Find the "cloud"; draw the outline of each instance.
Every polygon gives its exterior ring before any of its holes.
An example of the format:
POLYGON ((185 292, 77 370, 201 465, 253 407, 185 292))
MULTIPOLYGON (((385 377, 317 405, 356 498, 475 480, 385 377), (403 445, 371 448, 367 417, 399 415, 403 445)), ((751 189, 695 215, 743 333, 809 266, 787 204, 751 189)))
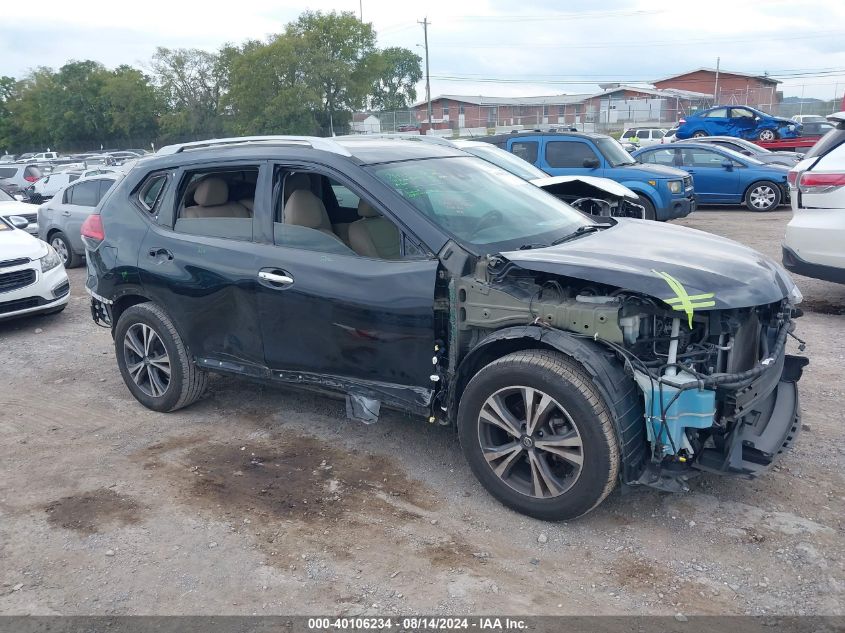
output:
MULTIPOLYGON (((405 46, 422 55, 423 31, 417 21, 428 16, 432 93, 507 95, 594 92, 597 83, 645 81, 703 66, 712 67, 720 56, 722 69, 790 74, 796 69, 834 68, 844 72, 835 76, 791 78, 783 84, 789 94, 799 94, 803 83, 806 96, 830 97, 838 79, 845 89, 845 26, 845 4, 834 0, 769 0, 762 2, 663 0, 607 0, 599 5, 591 0, 521 0, 480 0, 471 3, 431 0, 423 5, 375 0, 309 0, 308 9, 357 11, 363 5, 364 20, 373 22, 383 46, 405 46), (496 78, 520 81, 492 83, 496 78)), ((303 10, 301 0, 243 0, 238 3, 149 0, 139 3, 87 0, 83 11, 77 3, 46 2, 35 22, 28 7, 18 2, 4 6, 4 28, 0 33, 0 74, 21 76, 35 66, 58 67, 69 59, 95 59, 111 67, 124 63, 145 66, 157 46, 215 49, 225 43, 264 38, 280 30, 303 10)))

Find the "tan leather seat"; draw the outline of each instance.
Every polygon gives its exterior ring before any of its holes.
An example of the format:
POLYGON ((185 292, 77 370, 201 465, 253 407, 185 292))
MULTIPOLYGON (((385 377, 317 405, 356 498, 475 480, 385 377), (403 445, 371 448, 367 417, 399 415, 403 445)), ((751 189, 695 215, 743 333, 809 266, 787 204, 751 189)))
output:
POLYGON ((349 246, 360 256, 392 260, 399 259, 401 255, 401 235, 394 223, 385 218, 374 208, 368 203, 362 199, 358 206, 358 214, 361 219, 349 225, 349 246))
POLYGON ((325 207, 321 200, 309 190, 298 189, 293 192, 285 205, 283 213, 283 220, 285 224, 297 225, 317 230, 331 236, 340 241, 340 239, 332 230, 331 224, 325 207))
POLYGON ((225 181, 219 178, 211 177, 199 183, 194 192, 194 199, 197 205, 185 208, 182 212, 181 217, 186 218, 251 218, 251 213, 246 207, 236 202, 229 202, 228 195, 229 195, 228 186, 225 181))
POLYGON ((238 200, 239 205, 240 204, 252 212, 254 209, 254 198, 245 198, 238 200))
POLYGON ((287 174, 284 183, 284 200, 285 205, 294 191, 301 190, 311 191, 311 180, 308 174, 300 172, 287 174))

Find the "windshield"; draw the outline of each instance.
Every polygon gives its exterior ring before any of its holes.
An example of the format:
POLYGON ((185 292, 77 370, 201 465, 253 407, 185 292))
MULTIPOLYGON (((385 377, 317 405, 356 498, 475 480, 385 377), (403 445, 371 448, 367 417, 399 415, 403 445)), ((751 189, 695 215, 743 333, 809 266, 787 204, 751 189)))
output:
POLYGON ((4 190, 0 187, 0 202, 16 201, 15 200, 15 198, 9 194, 4 190))
POLYGON ((474 155, 502 168, 511 173, 525 180, 530 180, 547 177, 547 174, 521 158, 507 151, 491 145, 463 147, 459 145, 460 149, 474 155))
POLYGON ((543 190, 484 160, 472 157, 451 157, 382 164, 373 168, 376 175, 429 219, 460 242, 478 247, 471 251, 488 253, 528 245, 543 246, 576 230, 581 226, 593 224, 589 218, 543 190))
POLYGON ((612 138, 608 137, 595 139, 596 144, 604 157, 612 167, 631 164, 637 163, 626 150, 622 146, 619 142, 612 138))

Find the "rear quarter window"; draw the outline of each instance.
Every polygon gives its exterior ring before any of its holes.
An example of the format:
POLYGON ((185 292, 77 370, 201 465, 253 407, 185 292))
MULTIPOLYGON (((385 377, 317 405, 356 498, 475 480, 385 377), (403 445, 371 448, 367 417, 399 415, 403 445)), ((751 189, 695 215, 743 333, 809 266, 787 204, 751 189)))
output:
POLYGON ((17 168, 0 168, 0 178, 11 178, 15 176, 17 172, 17 168))

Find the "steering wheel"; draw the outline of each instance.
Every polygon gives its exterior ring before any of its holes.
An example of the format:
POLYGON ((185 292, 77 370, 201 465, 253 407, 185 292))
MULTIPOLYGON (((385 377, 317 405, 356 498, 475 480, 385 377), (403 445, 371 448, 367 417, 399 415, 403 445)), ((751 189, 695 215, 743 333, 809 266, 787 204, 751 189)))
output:
POLYGON ((500 211, 496 210, 491 210, 480 217, 473 229, 473 235, 474 235, 489 227, 499 222, 503 221, 504 217, 500 211))

